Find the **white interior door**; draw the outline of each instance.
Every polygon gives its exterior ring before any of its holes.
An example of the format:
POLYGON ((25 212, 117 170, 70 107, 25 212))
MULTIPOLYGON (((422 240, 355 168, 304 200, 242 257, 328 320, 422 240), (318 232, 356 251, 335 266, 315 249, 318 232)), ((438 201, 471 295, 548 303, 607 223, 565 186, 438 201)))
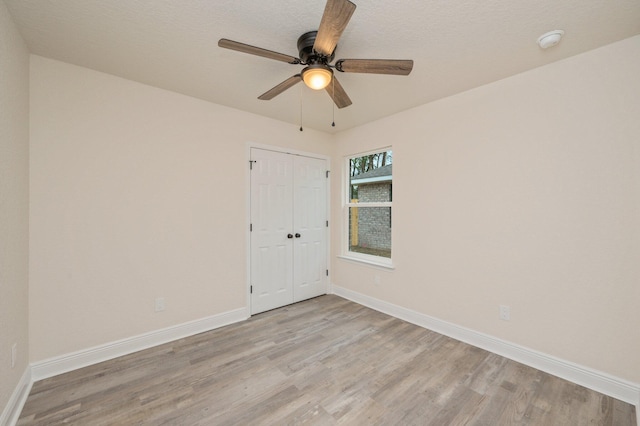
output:
POLYGON ((251 314, 261 312, 292 303, 293 295, 293 240, 292 231, 293 209, 293 166, 290 158, 280 153, 265 150, 251 149, 252 162, 251 179, 251 247, 250 251, 251 261, 251 314))
POLYGON ((250 251, 251 313, 255 314, 320 295, 326 293, 327 237, 326 160, 252 148, 251 153, 252 168, 251 173, 251 246, 250 251))
POLYGON ((294 191, 293 195, 294 203, 293 226, 295 238, 293 255, 294 302, 318 296, 326 293, 326 268, 327 264, 326 255, 327 222, 326 199, 326 191, 327 181, 325 160, 315 158, 296 156, 294 160, 294 191))

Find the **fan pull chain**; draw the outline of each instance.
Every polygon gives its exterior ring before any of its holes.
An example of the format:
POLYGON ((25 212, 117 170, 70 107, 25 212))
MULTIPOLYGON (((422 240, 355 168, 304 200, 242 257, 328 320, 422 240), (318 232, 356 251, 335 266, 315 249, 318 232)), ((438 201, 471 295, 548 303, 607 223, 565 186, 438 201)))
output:
POLYGON ((302 122, 303 110, 303 105, 302 98, 303 90, 301 85, 300 92, 300 126, 299 131, 302 132, 303 130, 302 122))
POLYGON ((334 102, 335 96, 335 78, 332 78, 332 90, 333 94, 332 99, 332 127, 335 127, 335 100, 334 102))

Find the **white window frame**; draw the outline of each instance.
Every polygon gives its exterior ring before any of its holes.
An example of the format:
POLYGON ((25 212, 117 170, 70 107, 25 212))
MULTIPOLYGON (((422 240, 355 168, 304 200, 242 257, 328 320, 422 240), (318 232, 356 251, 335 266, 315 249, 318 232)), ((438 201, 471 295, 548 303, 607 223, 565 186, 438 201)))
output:
MULTIPOLYGON (((393 258, 393 228, 394 230, 393 221, 394 215, 390 214, 392 223, 391 230, 391 258, 355 252, 349 250, 349 209, 352 207, 362 208, 383 207, 389 207, 393 212, 392 201, 386 202, 376 202, 352 203, 350 197, 350 163, 351 159, 387 151, 393 151, 391 146, 377 148, 377 149, 349 155, 344 157, 343 166, 343 171, 342 218, 343 222, 342 243, 342 253, 339 257, 346 260, 354 261, 386 268, 394 269, 393 258)), ((391 180, 393 183, 393 175, 391 180)))

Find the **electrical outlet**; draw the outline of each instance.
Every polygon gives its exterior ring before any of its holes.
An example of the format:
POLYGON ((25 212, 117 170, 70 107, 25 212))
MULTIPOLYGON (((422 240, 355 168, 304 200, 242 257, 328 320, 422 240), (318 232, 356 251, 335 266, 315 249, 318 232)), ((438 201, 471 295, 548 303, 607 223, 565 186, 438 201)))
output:
POLYGON ((163 297, 159 297, 155 299, 155 312, 161 312, 165 310, 165 300, 163 297))
POLYGON ((500 305, 499 308, 499 317, 501 320, 508 321, 510 320, 510 307, 505 305, 500 305))
POLYGON ((15 366, 16 361, 17 357, 17 343, 14 343, 11 348, 11 368, 14 368, 15 366))

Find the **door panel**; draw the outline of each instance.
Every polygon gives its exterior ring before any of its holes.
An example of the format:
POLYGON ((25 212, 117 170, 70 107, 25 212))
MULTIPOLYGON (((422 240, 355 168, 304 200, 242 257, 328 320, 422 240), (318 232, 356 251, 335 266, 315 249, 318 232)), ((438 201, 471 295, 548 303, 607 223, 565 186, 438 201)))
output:
POLYGON ((326 189, 327 184, 326 171, 326 160, 307 157, 297 156, 294 160, 294 231, 301 236, 295 239, 293 255, 294 259, 294 301, 300 301, 326 293, 326 267, 327 263, 326 256, 327 224, 326 189))
POLYGON ((293 186, 293 172, 291 160, 282 154, 269 151, 252 149, 253 168, 251 172, 251 281, 253 289, 251 296, 251 313, 258 313, 291 303, 293 296, 293 263, 292 259, 293 243, 287 236, 291 231, 293 208, 292 196, 293 186))

